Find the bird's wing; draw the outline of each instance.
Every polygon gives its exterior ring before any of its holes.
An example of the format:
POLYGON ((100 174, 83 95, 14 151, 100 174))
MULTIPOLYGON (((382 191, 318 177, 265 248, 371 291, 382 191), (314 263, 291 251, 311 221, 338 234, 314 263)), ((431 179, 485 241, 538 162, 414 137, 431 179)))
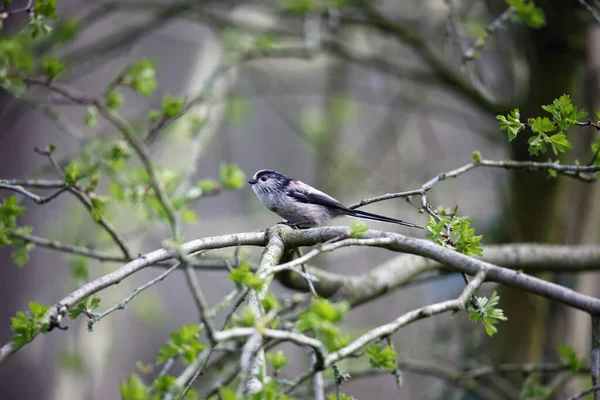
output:
POLYGON ((294 182, 289 185, 289 190, 287 191, 287 195, 301 202, 305 203, 321 205, 327 207, 341 210, 348 211, 348 208, 332 197, 316 189, 304 184, 294 182))

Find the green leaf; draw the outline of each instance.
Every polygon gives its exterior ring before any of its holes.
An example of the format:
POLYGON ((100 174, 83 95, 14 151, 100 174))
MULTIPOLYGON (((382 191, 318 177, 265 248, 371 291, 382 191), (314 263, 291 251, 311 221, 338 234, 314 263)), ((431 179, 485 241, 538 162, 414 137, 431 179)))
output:
POLYGON ((197 184, 197 187, 201 189, 203 193, 208 193, 219 190, 221 188, 220 187, 219 183, 213 180, 207 179, 203 180, 199 180, 197 184))
POLYGON ((120 93, 114 90, 112 90, 105 94, 105 103, 107 108, 113 111, 115 111, 121 108, 124 103, 124 96, 120 93))
POLYGON ((528 151, 530 155, 534 155, 536 156, 540 154, 545 154, 547 149, 544 140, 544 136, 540 135, 538 136, 533 136, 528 139, 529 146, 528 151))
POLYGON ((161 117, 161 113, 159 110, 153 109, 148 112, 148 118, 151 124, 153 124, 157 122, 160 118, 161 117))
POLYGON ((556 134, 549 137, 554 154, 557 155, 564 152, 572 147, 571 143, 569 141, 564 133, 561 132, 556 134))
POLYGON ((222 399, 225 400, 238 400, 238 399, 235 393, 230 389, 226 387, 223 387, 219 389, 219 393, 222 399))
POLYGON ((513 141, 517 137, 518 133, 525 129, 526 125, 520 122, 520 113, 518 108, 515 109, 505 116, 501 115, 497 115, 496 118, 499 122, 500 129, 506 131, 507 131, 509 142, 513 141))
POLYGON ((11 227, 15 227, 16 218, 22 215, 25 211, 25 207, 22 207, 17 204, 17 200, 14 194, 3 201, 0 205, 0 221, 11 227))
POLYGON ((95 107, 90 106, 87 110, 86 114, 84 117, 84 122, 88 127, 92 127, 96 126, 97 122, 97 111, 95 107))
POLYGON ((561 365, 569 368, 572 372, 576 373, 586 366, 586 362, 578 357, 574 349, 570 346, 565 344, 560 344, 557 349, 561 357, 561 365))
POLYGON ((561 131, 566 132, 569 128, 571 126, 577 123, 581 119, 588 115, 584 109, 578 109, 572 102, 570 96, 563 94, 558 99, 554 99, 551 104, 542 106, 542 109, 552 114, 553 121, 554 121, 561 131))
POLYGON ((237 164, 233 164, 221 163, 220 168, 220 178, 222 187, 229 189, 241 189, 244 185, 246 176, 244 172, 239 168, 237 164))
POLYGON ((79 179, 79 171, 77 163, 78 162, 72 161, 64 168, 65 175, 64 180, 67 184, 74 185, 76 184, 78 179, 79 179))
POLYGON ((286 357, 285 356, 282 350, 280 350, 275 353, 268 353, 266 356, 268 360, 271 364, 276 373, 282 368, 290 362, 290 360, 286 357))
POLYGON ((536 133, 548 133, 553 131, 557 128, 556 127, 552 121, 548 118, 546 117, 538 117, 532 122, 531 127, 532 131, 536 133))
POLYGON ((246 327, 254 327, 256 322, 256 316, 249 307, 245 307, 239 315, 235 315, 232 317, 232 321, 235 326, 246 327))
POLYGON ((356 220, 351 223, 350 228, 350 235, 354 238, 359 238, 365 234, 369 229, 368 227, 363 221, 359 220, 356 220))
POLYGON ((156 70, 153 62, 147 58, 142 58, 130 68, 128 72, 123 79, 124 84, 125 84, 142 95, 147 97, 151 95, 157 87, 156 76, 156 70))
POLYGON ((397 354, 391 346, 387 346, 384 348, 377 344, 375 344, 366 350, 366 354, 369 358, 369 362, 372 368, 383 369, 391 372, 395 372, 397 368, 396 367, 397 354))
POLYGON ((34 9, 36 13, 46 18, 51 19, 56 19, 57 16, 56 11, 57 4, 57 0, 35 0, 35 7, 34 9))
POLYGON ((164 375, 156 380, 152 385, 153 394, 160 398, 168 394, 171 389, 176 382, 177 378, 173 376, 169 375, 164 375))
POLYGON ((95 297, 90 296, 80 302, 73 307, 68 311, 71 319, 75 319, 82 314, 88 315, 93 313, 91 312, 98 307, 102 299, 95 297))
POLYGON ((56 58, 45 58, 42 62, 42 68, 45 75, 50 78, 54 78, 64 72, 65 66, 63 62, 56 58))
POLYGON ((11 254, 11 257, 13 261, 19 268, 23 267, 28 260, 30 251, 36 246, 32 243, 27 243, 27 244, 16 247, 11 254))
POLYGON ((38 302, 29 302, 29 308, 35 320, 39 320, 43 318, 49 309, 50 308, 48 305, 44 305, 38 302))
POLYGON ((144 384, 138 376, 134 374, 130 376, 129 381, 120 381, 120 392, 122 400, 148 400, 147 389, 146 385, 144 384))
POLYGON ((165 120, 172 118, 179 115, 183 111, 185 100, 183 97, 174 97, 167 95, 163 98, 162 107, 162 113, 165 120))
POLYGON ((480 163, 481 161, 481 153, 478 151, 473 151, 472 155, 472 159, 474 163, 480 163))
POLYGON ((489 336, 493 336, 497 332, 497 328, 494 326, 500 321, 506 321, 507 319, 504 315, 503 310, 495 307, 498 305, 500 298, 494 290, 489 300, 485 297, 475 297, 477 307, 470 306, 468 310, 469 314, 469 319, 474 322, 482 322, 486 331, 489 336))
POLYGON ((161 364, 164 363, 170 359, 181 355, 185 364, 191 364, 206 347, 206 345, 202 344, 199 339, 201 329, 197 324, 182 325, 179 330, 171 333, 169 342, 166 345, 159 348, 159 352, 157 356, 157 363, 161 364))
POLYGON ((296 326, 300 333, 309 330, 313 331, 316 337, 323 342, 329 351, 334 351, 345 346, 349 341, 349 336, 341 334, 340 329, 334 324, 342 321, 349 308, 348 302, 332 303, 325 299, 313 299, 311 305, 297 317, 296 326))
POLYGON ((531 375, 525 381, 522 388, 519 398, 529 400, 547 400, 554 390, 546 386, 542 385, 539 381, 539 376, 531 375))
POLYGON ((79 32, 80 28, 79 24, 77 20, 73 18, 65 18, 56 28, 54 34, 54 40, 59 43, 66 43, 74 40, 79 32))
POLYGON ((515 8, 516 15, 512 18, 516 22, 521 22, 530 27, 536 29, 540 28, 546 24, 546 20, 544 11, 539 7, 537 7, 533 1, 525 0, 506 0, 507 4, 515 8))
POLYGON ((251 268, 249 264, 245 262, 241 262, 239 266, 232 271, 229 276, 228 279, 239 284, 247 285, 256 290, 260 289, 264 282, 261 280, 259 280, 251 270, 251 268))
POLYGON ((44 322, 44 318, 50 307, 36 302, 30 302, 29 307, 30 311, 26 314, 22 312, 17 312, 15 317, 11 318, 11 329, 16 335, 10 340, 16 349, 20 348, 30 342, 38 334, 46 331, 47 324, 44 322))
POLYGON ((270 292, 269 292, 267 296, 262 300, 260 302, 266 313, 270 312, 270 311, 279 307, 279 304, 274 293, 270 292))

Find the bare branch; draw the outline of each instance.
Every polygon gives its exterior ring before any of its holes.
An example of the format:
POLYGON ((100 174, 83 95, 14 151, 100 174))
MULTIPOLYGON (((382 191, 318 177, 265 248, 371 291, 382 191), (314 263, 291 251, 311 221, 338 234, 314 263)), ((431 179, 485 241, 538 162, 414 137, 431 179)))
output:
POLYGON ((95 314, 88 322, 88 331, 92 332, 94 324, 113 312, 119 310, 123 310, 128 303, 139 294, 143 291, 147 289, 157 283, 163 280, 176 269, 181 265, 181 262, 177 262, 167 270, 154 279, 139 287, 134 290, 133 293, 124 299, 118 304, 110 308, 104 312, 100 314, 95 314))
POLYGON ((7 184, 0 181, 0 189, 4 189, 19 193, 34 201, 36 204, 40 205, 45 204, 59 196, 61 194, 68 190, 68 187, 65 185, 57 191, 50 195, 45 197, 41 197, 27 190, 20 186, 16 186, 7 184))
POLYGON ((121 262, 125 262, 129 260, 121 256, 113 255, 98 251, 93 249, 65 244, 57 241, 31 235, 13 232, 10 235, 24 241, 36 244, 38 246, 66 253, 77 254, 101 261, 121 262))
MULTIPOLYGON (((313 283, 319 295, 325 297, 335 296, 336 299, 349 301, 353 305, 359 305, 414 282, 415 278, 437 269, 443 269, 438 276, 443 276, 447 271, 444 266, 433 260, 410 254, 402 254, 387 261, 380 265, 370 268, 363 274, 352 276, 339 274, 308 266, 306 271, 319 280, 313 283)), ((497 265, 514 270, 520 270, 527 273, 540 272, 563 272, 576 273, 584 271, 595 271, 600 270, 600 246, 594 245, 557 245, 535 244, 509 244, 484 246, 482 260, 497 265)), ((293 274, 279 273, 276 278, 286 286, 294 289, 308 291, 304 280, 295 278, 293 274)))
POLYGON ((588 394, 593 393, 594 393, 594 400, 598 399, 598 391, 600 391, 600 385, 597 384, 593 386, 574 395, 568 398, 570 399, 567 400, 576 400, 582 398, 588 394))

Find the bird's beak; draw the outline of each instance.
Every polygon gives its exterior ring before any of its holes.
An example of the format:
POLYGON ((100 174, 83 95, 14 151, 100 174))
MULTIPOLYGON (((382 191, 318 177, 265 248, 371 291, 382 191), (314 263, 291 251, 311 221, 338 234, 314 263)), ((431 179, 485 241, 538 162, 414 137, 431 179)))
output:
POLYGON ((251 185, 256 184, 257 182, 257 180, 253 179, 251 179, 247 182, 251 185))

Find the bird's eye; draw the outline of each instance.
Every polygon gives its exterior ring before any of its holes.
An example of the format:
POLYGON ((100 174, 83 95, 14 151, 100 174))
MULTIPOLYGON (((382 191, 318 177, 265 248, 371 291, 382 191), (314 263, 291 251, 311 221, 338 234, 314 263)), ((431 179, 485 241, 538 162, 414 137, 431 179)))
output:
POLYGON ((267 177, 263 176, 261 179, 261 181, 265 182, 266 180, 267 182, 267 177))

